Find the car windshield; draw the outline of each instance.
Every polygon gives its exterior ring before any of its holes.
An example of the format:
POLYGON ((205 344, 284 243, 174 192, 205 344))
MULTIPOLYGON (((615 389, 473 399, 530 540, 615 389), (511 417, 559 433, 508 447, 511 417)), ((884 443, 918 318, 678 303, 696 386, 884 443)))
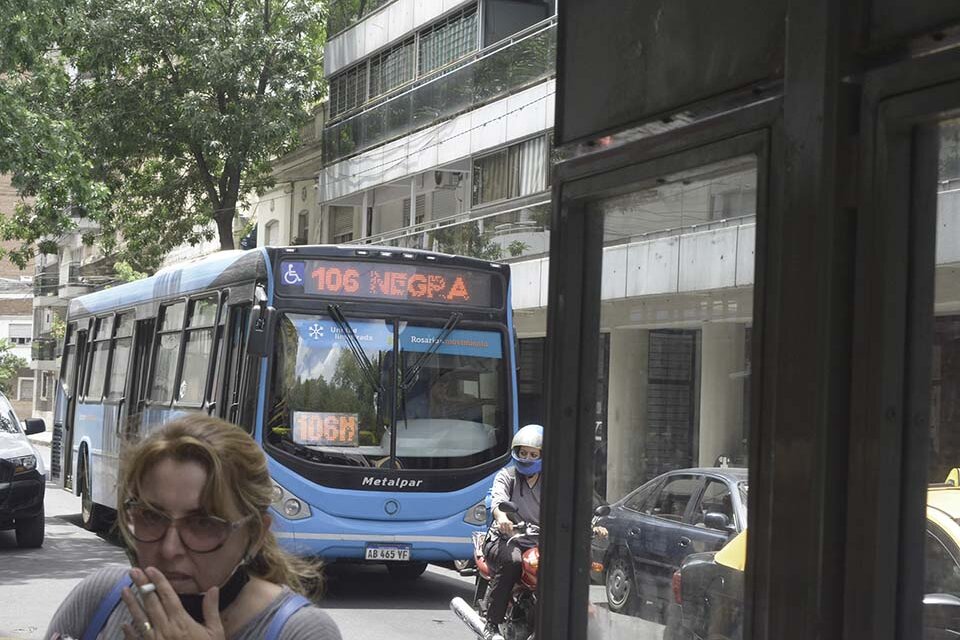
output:
POLYGON ((12 407, 6 398, 0 396, 0 432, 18 434, 22 432, 21 428, 12 407))
POLYGON ((332 307, 327 315, 285 314, 280 323, 273 379, 273 404, 266 431, 266 441, 311 462, 363 467, 433 468, 438 469, 471 467, 494 458, 507 451, 507 414, 501 332, 454 330, 383 319, 347 318, 332 307), (395 363, 395 335, 401 361, 395 363))

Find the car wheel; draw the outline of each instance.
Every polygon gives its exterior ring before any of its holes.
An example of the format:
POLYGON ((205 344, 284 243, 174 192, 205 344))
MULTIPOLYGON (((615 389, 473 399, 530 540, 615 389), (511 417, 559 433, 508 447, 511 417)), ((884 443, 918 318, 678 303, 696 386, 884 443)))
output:
POLYGON ((637 596, 637 586, 630 560, 624 553, 616 553, 611 559, 607 567, 605 577, 605 589, 608 603, 610 610, 616 613, 627 614, 633 613, 636 608, 637 596))
POLYGON ((392 563, 386 565, 389 573, 392 578, 398 580, 414 580, 424 573, 427 567, 427 563, 420 563, 412 562, 410 563, 392 563))
POLYGON ((15 521, 15 528, 17 545, 21 548, 38 548, 42 546, 44 540, 45 526, 45 519, 43 511, 39 515, 29 518, 20 518, 15 521))
POLYGON ((103 526, 102 509, 93 501, 90 486, 88 467, 85 456, 81 460, 78 472, 80 486, 81 502, 81 523, 85 529, 96 532, 103 526))

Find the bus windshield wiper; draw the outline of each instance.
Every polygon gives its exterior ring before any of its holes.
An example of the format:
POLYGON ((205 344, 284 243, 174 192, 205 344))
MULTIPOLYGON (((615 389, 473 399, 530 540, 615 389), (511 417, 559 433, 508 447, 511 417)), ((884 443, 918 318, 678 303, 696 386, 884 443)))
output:
POLYGON ((449 318, 438 336, 432 343, 425 353, 421 355, 405 373, 401 381, 400 385, 401 391, 407 391, 416 379, 420 371, 430 358, 436 353, 458 324, 462 318, 462 314, 458 312, 454 312, 449 318))
POLYGON ((344 335, 351 351, 364 374, 367 378, 373 389, 382 394, 384 390, 380 381, 378 373, 363 348, 352 327, 343 314, 339 306, 331 304, 328 307, 328 312, 330 316, 344 335))

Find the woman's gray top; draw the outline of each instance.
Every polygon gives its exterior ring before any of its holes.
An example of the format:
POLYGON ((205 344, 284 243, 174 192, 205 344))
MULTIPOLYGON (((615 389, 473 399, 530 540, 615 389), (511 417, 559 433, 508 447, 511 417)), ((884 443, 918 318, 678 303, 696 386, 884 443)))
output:
MULTIPOLYGON (((100 603, 129 569, 125 567, 111 567, 100 570, 84 579, 68 596, 56 612, 44 637, 48 638, 56 632, 77 639, 81 638, 87 625, 94 615, 100 603)), ((341 640, 341 635, 334 621, 323 611, 315 606, 306 606, 296 612, 288 619, 279 636, 279 640, 341 640)), ((257 640, 264 637, 274 613, 295 593, 285 586, 283 592, 262 612, 246 624, 231 640, 257 640)), ((113 639, 124 637, 120 625, 132 623, 132 618, 122 600, 114 610, 98 638, 113 639)))

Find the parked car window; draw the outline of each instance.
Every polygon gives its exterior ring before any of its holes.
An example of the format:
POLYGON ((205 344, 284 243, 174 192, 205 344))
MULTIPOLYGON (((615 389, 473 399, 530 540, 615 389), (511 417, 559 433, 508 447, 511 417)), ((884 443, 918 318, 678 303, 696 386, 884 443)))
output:
POLYGON ((960 594, 960 567, 952 555, 935 534, 928 530, 926 537, 925 552, 926 571, 925 576, 925 593, 930 594, 935 593, 960 594))
POLYGON ((652 513, 660 517, 681 522, 688 504, 699 482, 697 478, 690 476, 681 476, 674 478, 668 479, 659 493, 656 497, 652 513))
POLYGON ((646 514, 650 514, 653 507, 653 497, 656 493, 659 483, 654 482, 635 491, 624 503, 624 507, 633 511, 646 514))
POLYGON ((708 480, 706 487, 692 516, 692 525, 702 525, 706 514, 712 512, 726 515, 730 523, 734 523, 734 511, 731 493, 727 484, 717 480, 708 480))

